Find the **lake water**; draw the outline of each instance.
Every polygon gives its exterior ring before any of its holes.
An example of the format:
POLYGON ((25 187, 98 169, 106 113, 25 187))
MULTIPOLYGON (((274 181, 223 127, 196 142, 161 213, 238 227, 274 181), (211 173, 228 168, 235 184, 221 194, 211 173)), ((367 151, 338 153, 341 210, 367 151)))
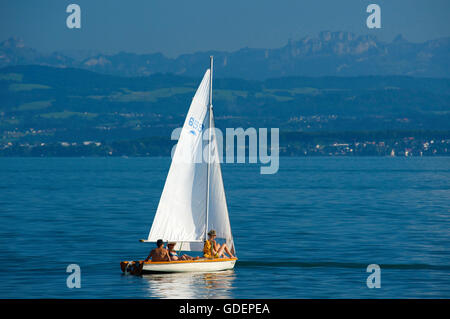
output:
POLYGON ((450 298, 450 158, 333 158, 281 158, 279 172, 274 175, 260 175, 258 164, 227 164, 222 167, 232 229, 239 259, 233 271, 205 274, 146 275, 139 277, 122 275, 119 264, 121 260, 144 259, 153 244, 138 243, 138 239, 147 237, 162 190, 170 162, 170 158, 0 158, 0 256, 2 267, 0 274, 0 298, 420 298, 450 298), (70 263, 81 266, 81 289, 68 289, 66 268, 70 263), (368 264, 378 264, 381 268, 381 288, 369 289, 366 284, 368 264))

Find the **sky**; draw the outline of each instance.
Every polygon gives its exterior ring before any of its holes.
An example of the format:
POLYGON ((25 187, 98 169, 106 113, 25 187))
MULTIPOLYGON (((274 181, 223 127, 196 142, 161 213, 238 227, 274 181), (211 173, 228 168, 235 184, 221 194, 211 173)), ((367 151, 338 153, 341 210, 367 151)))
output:
POLYGON ((160 52, 170 57, 175 57, 181 54, 209 50, 234 51, 245 47, 258 48, 277 48, 285 45, 289 39, 297 40, 307 36, 317 36, 320 31, 348 31, 358 34, 372 34, 384 41, 390 41, 400 33, 409 41, 420 42, 450 35, 450 0, 254 0, 69 0, 0 0, 0 42, 14 35, 23 39, 26 45, 44 52, 67 50, 90 50, 106 53, 125 52, 148 53, 160 52), (67 16, 66 7, 73 2, 81 7, 81 29, 69 29, 66 25, 67 16), (369 15, 366 11, 367 6, 372 3, 378 4, 381 9, 381 29, 369 29, 366 24, 366 20, 369 15))

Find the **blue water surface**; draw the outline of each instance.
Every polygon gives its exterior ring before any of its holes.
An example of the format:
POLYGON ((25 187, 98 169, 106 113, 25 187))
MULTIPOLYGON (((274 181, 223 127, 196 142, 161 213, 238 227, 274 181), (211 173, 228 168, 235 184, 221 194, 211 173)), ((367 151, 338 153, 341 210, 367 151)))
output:
POLYGON ((3 268, 0 272, 0 298, 450 298, 450 158, 410 158, 320 157, 315 158, 281 158, 279 172, 273 175, 261 175, 258 164, 225 164, 222 169, 232 229, 239 259, 233 271, 210 273, 147 275, 139 277, 122 275, 119 264, 120 260, 133 260, 145 258, 153 245, 140 243, 138 239, 147 237, 170 164, 170 158, 0 158, 0 260, 3 268), (370 263, 381 266, 381 288, 368 289, 366 268, 370 263), (78 264, 81 269, 81 288, 68 289, 66 267, 70 264, 78 264))

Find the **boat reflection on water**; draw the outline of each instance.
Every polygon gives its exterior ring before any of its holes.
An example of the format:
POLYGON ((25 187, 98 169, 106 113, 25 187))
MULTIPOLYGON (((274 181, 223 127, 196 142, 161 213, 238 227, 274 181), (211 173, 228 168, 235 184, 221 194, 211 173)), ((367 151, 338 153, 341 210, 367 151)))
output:
POLYGON ((234 270, 228 270, 211 273, 177 273, 155 274, 147 274, 142 276, 148 283, 149 297, 153 298, 172 299, 188 299, 211 298, 232 298, 231 292, 235 278, 234 270))

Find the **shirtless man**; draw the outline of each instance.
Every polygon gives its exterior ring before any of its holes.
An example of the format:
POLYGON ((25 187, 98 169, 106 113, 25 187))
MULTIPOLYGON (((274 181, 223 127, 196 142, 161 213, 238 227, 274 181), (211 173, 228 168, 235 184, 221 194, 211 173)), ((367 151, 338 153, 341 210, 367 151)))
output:
POLYGON ((156 244, 158 246, 150 252, 149 256, 143 261, 148 261, 151 257, 151 260, 155 262, 158 261, 171 261, 171 259, 167 249, 164 248, 164 244, 163 240, 159 239, 156 244))

